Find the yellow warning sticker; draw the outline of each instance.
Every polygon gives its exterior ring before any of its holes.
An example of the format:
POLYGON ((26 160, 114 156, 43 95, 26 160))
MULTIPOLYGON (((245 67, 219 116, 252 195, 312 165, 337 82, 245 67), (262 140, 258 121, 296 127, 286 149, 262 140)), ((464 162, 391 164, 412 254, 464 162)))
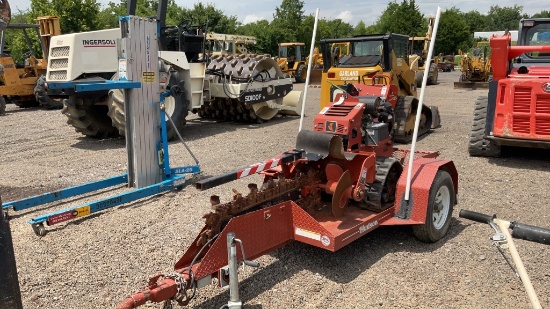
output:
POLYGON ((156 78, 156 76, 155 72, 142 72, 142 82, 147 83, 151 83, 155 82, 156 78))
POLYGON ((90 206, 84 206, 82 207, 76 208, 73 213, 73 216, 76 217, 80 217, 85 216, 90 214, 90 206))

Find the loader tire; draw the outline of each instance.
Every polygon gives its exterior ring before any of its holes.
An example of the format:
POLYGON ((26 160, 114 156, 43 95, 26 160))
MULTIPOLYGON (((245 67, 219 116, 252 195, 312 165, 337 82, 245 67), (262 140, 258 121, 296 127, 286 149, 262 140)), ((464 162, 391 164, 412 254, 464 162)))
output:
POLYGON ((439 170, 436 175, 430 188, 425 223, 420 225, 413 225, 412 227, 413 233, 417 239, 423 242, 432 243, 436 242, 445 236, 449 228, 454 205, 456 204, 456 198, 455 191, 452 179, 449 173, 443 170, 439 170))
POLYGON ((436 85, 438 80, 438 69, 436 65, 432 63, 429 68, 430 72, 432 73, 431 76, 432 77, 428 77, 427 84, 430 85, 436 85))
POLYGON ((302 64, 303 65, 299 65, 299 66, 295 72, 295 79, 296 83, 303 83, 306 81, 307 77, 307 66, 302 64))
POLYGON ((479 96, 475 103, 475 106, 471 131, 469 141, 468 151, 470 156, 499 157, 501 153, 501 146, 492 141, 485 138, 486 120, 487 114, 488 96, 479 96))
POLYGON ((62 113, 68 117, 67 123, 75 128, 75 131, 89 137, 100 138, 105 138, 116 137, 118 134, 117 129, 111 125, 111 119, 107 116, 108 109, 106 105, 96 105, 95 103, 107 100, 107 96, 105 95, 97 100, 73 96, 63 100, 64 108, 63 106, 62 113))
MULTIPOLYGON (((165 98, 165 103, 166 111, 170 116, 172 120, 176 125, 175 129, 166 117, 167 135, 169 141, 173 139, 177 136, 176 129, 181 135, 183 132, 183 128, 186 123, 186 118, 188 115, 190 102, 187 98, 187 93, 185 89, 184 81, 179 79, 178 73, 174 71, 170 73, 169 86, 179 86, 183 92, 176 97, 172 97, 172 96, 165 98)), ((112 124, 118 131, 120 136, 125 137, 125 119, 124 96, 124 92, 120 89, 109 90, 108 115, 111 118, 112 124)))
POLYGON ((417 71, 415 77, 416 86, 417 88, 421 88, 422 87, 422 83, 424 74, 422 71, 417 71))
POLYGON ((4 97, 2 96, 0 96, 0 115, 5 115, 6 113, 6 102, 4 97))
POLYGON ((49 109, 59 109, 63 108, 63 104, 61 101, 53 100, 47 93, 45 86, 46 81, 46 77, 44 74, 39 77, 35 83, 34 92, 35 97, 40 106, 49 109))

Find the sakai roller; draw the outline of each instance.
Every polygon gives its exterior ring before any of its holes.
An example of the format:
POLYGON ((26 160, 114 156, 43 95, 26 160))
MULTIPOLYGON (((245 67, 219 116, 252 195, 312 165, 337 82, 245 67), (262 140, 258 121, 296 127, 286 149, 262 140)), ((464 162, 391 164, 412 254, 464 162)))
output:
MULTIPOLYGON (((244 122, 262 123, 271 119, 279 114, 298 116, 301 109, 301 91, 293 91, 292 80, 285 77, 275 61, 263 56, 253 55, 225 56, 220 55, 209 59, 204 56, 205 25, 191 25, 182 23, 177 26, 167 26, 162 23, 159 32, 158 42, 160 63, 158 72, 148 72, 154 80, 159 80, 163 90, 173 86, 178 86, 184 94, 177 99, 170 99, 165 102, 166 110, 174 122, 175 128, 170 124, 168 128, 169 139, 176 136, 176 130, 182 132, 189 112, 198 113, 201 117, 244 122)), ((118 71, 117 40, 121 37, 120 29, 103 30, 63 35, 56 37, 56 44, 51 46, 47 77, 50 95, 65 97, 63 113, 67 116, 67 123, 86 136, 102 138, 125 135, 125 121, 124 98, 122 90, 100 91, 80 93, 74 91, 78 84, 99 82, 122 78, 114 73, 118 71)), ((167 0, 159 1, 159 21, 165 21, 167 0)), ((134 78, 141 81, 143 76, 134 78)))
POLYGON ((382 225, 411 225, 415 236, 423 242, 436 242, 445 236, 448 231, 458 188, 458 174, 452 161, 437 158, 437 153, 394 148, 392 140, 395 111, 392 105, 397 99, 388 85, 374 84, 348 84, 342 93, 336 94, 334 102, 327 106, 315 117, 313 131, 303 130, 298 135, 295 147, 272 159, 197 182, 197 188, 204 190, 257 173, 264 175, 263 184, 250 184, 248 194, 234 190, 233 201, 222 203, 217 195, 210 198, 211 211, 204 215, 205 225, 185 253, 176 264, 172 274, 153 276, 144 290, 133 295, 118 304, 117 308, 134 308, 148 301, 187 304, 199 288, 209 284, 214 278, 222 286, 229 285, 231 298, 227 304, 227 308, 240 308, 237 270, 240 262, 250 266, 259 266, 253 260, 295 240, 334 252, 382 225), (412 167, 410 196, 406 196, 407 174, 404 170, 411 155, 415 157, 412 167))

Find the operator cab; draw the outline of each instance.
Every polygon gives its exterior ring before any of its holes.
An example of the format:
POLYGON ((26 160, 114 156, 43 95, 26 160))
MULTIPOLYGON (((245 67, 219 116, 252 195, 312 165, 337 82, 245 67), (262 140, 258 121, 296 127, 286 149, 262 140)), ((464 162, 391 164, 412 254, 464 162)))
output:
MULTIPOLYGON (((536 19, 523 19, 520 21, 519 38, 518 45, 523 46, 545 46, 550 45, 550 18, 538 18, 536 19)), ((515 63, 521 63, 521 66, 529 66, 529 64, 546 65, 550 65, 550 53, 546 52, 531 52, 520 55, 516 60, 515 63)), ((518 64, 513 67, 519 66, 518 64)))
POLYGON ((402 59, 402 61, 407 61, 408 55, 408 49, 409 37, 405 35, 395 34, 386 34, 384 35, 372 35, 358 36, 353 38, 339 39, 324 39, 320 41, 323 57, 324 68, 323 71, 326 72, 332 67, 352 68, 359 67, 372 67, 380 65, 385 72, 392 70, 390 53, 393 51, 398 59, 402 59), (340 58, 332 56, 332 45, 341 43, 349 43, 349 53, 340 58))

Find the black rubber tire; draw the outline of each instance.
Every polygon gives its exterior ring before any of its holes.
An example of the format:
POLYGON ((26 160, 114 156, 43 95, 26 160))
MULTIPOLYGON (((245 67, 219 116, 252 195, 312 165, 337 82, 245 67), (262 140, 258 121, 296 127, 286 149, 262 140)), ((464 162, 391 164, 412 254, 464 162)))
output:
POLYGON ((63 108, 63 102, 56 100, 52 100, 47 93, 45 86, 46 80, 46 76, 43 74, 39 76, 39 77, 35 83, 34 92, 35 97, 40 106, 49 109, 59 109, 63 108))
POLYGON ((307 66, 302 64, 296 69, 295 74, 294 73, 296 83, 303 83, 306 81, 307 75, 307 66))
POLYGON ((4 97, 2 96, 0 96, 0 115, 5 115, 6 113, 6 102, 4 97))
POLYGON ((470 156, 499 157, 501 153, 501 146, 492 141, 485 138, 486 120, 487 114, 488 96, 479 96, 475 103, 472 126, 469 139, 468 151, 470 156))
POLYGON ((436 175, 430 189, 425 223, 420 225, 413 225, 412 227, 413 233, 417 239, 423 242, 432 243, 436 242, 445 236, 449 228, 453 210, 453 208, 456 202, 456 195, 452 179, 449 173, 443 170, 439 170, 436 175), (444 193, 438 194, 441 187, 446 187, 443 191, 447 191, 448 195, 448 199, 444 202, 448 203, 448 208, 444 218, 443 217, 444 223, 439 228, 435 226, 433 215, 438 205, 436 198, 443 197, 444 193))
MULTIPOLYGON (((96 105, 97 100, 88 99, 84 99, 81 97, 71 96, 63 101, 64 106, 61 112, 68 117, 67 123, 75 128, 75 131, 87 136, 97 138, 107 138, 119 136, 116 128, 112 126, 111 121, 107 114, 108 110, 107 105, 96 105)), ((107 95, 100 97, 99 100, 107 100, 107 95)))
POLYGON ((438 81, 438 71, 437 66, 433 63, 431 63, 429 69, 431 73, 432 71, 432 77, 428 77, 427 84, 430 85, 436 85, 438 81))
POLYGON ((14 105, 15 105, 20 108, 27 108, 38 107, 39 105, 39 103, 37 101, 33 100, 15 100, 13 101, 14 105))
POLYGON ((415 77, 416 86, 417 88, 421 88, 422 86, 422 82, 424 74, 423 72, 419 71, 417 71, 415 77))
MULTIPOLYGON (((175 98, 175 106, 174 110, 170 116, 172 120, 176 125, 177 131, 181 134, 183 134, 183 128, 186 123, 186 117, 188 116, 190 103, 187 97, 184 81, 179 79, 179 76, 177 71, 170 72, 169 85, 171 86, 178 85, 183 92, 179 96, 175 98)), ((113 127, 117 128, 119 135, 125 137, 125 121, 124 98, 124 94, 122 90, 118 89, 109 91, 108 112, 108 116, 110 117, 113 127)), ((166 120, 168 140, 172 140, 177 137, 176 131, 167 118, 166 120)))

